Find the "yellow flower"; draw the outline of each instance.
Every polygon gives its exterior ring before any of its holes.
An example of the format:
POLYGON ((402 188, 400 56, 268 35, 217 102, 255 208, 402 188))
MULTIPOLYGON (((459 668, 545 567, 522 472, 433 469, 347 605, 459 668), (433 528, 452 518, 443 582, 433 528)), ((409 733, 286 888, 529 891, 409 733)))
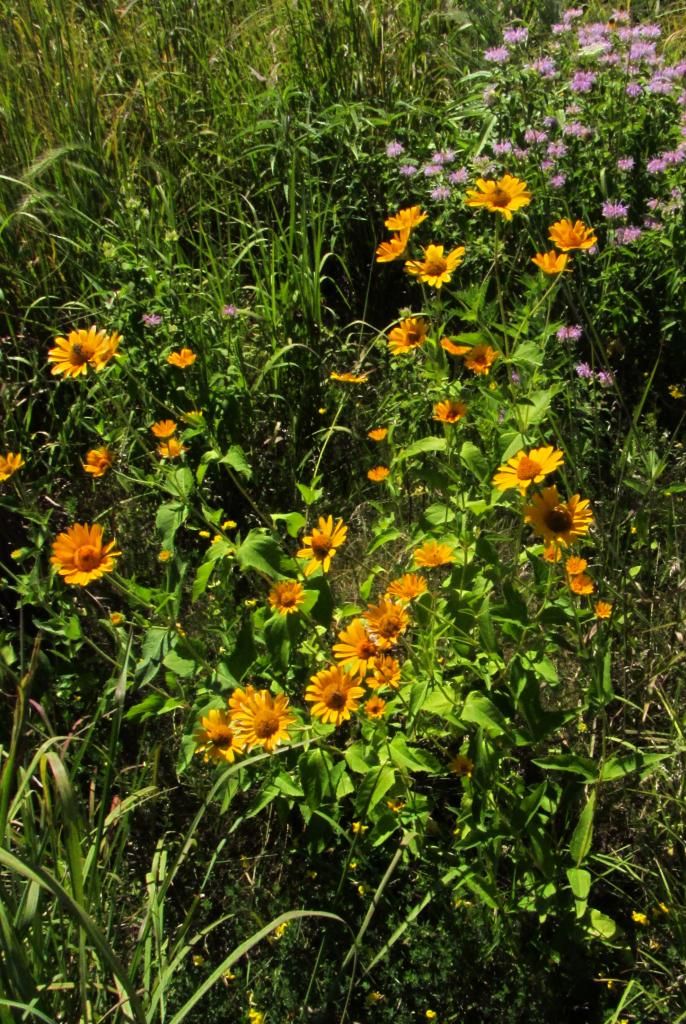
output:
POLYGON ((405 807, 405 802, 398 799, 390 799, 386 801, 386 806, 394 813, 398 813, 405 807))
POLYGON ((189 449, 177 438, 173 436, 166 441, 160 443, 157 447, 157 452, 159 456, 163 458, 174 459, 184 454, 189 449))
POLYGON ((202 410, 193 410, 182 414, 182 419, 190 425, 193 426, 198 426, 203 422, 204 414, 202 410))
POLYGON ((587 250, 597 243, 597 238, 590 227, 586 227, 583 221, 579 220, 575 222, 565 218, 551 225, 549 229, 549 238, 557 247, 565 252, 572 250, 587 250))
POLYGON ((538 253, 532 258, 532 262, 544 273, 550 275, 558 274, 564 271, 570 258, 566 253, 559 253, 554 249, 544 253, 538 253))
POLYGON ((229 701, 231 712, 231 725, 239 742, 244 743, 249 750, 259 746, 268 752, 273 752, 276 745, 290 739, 288 729, 296 719, 289 710, 289 699, 281 693, 274 698, 267 689, 256 691, 250 685, 245 692, 240 687, 234 691, 229 701))
POLYGON ((471 348, 464 355, 464 362, 466 367, 474 373, 482 375, 488 375, 490 371, 490 367, 499 356, 500 352, 487 345, 478 345, 471 348))
POLYGON ((82 464, 85 471, 95 477, 103 477, 112 465, 114 457, 112 452, 106 447, 89 450, 87 453, 85 462, 82 464))
POLYGON ((645 913, 636 911, 632 911, 632 920, 636 923, 644 926, 649 923, 649 919, 645 913))
POLYGON ((398 689, 400 682, 400 677, 401 667, 397 659, 387 654, 381 654, 374 659, 373 664, 373 676, 366 680, 368 684, 372 689, 378 689, 387 686, 393 689, 398 689))
POLYGON ((427 592, 427 584, 425 578, 419 575, 411 573, 407 573, 400 578, 395 580, 390 583, 387 589, 387 595, 403 602, 409 602, 427 592))
POLYGON ((449 338, 445 337, 440 341, 441 347, 450 354, 456 356, 463 356, 470 351, 470 346, 460 345, 455 345, 449 338))
POLYGON ((368 379, 368 374, 365 373, 361 374, 355 374, 351 372, 345 372, 341 373, 335 372, 331 372, 329 376, 331 380, 342 382, 358 384, 356 383, 365 383, 368 379))
POLYGON ((298 581, 287 580, 289 581, 278 582, 274 584, 268 596, 268 601, 274 610, 283 615, 285 615, 297 612, 300 606, 304 602, 305 596, 302 585, 298 581))
POLYGON ((383 651, 394 645, 400 636, 407 628, 410 622, 408 614, 403 605, 383 598, 377 605, 368 605, 364 616, 370 631, 379 649, 383 651))
POLYGON ((391 240, 382 242, 376 249, 376 262, 382 263, 389 262, 402 258, 406 252, 409 235, 409 230, 405 230, 394 234, 391 240))
POLYGON ((115 541, 103 545, 103 531, 101 526, 77 523, 58 535, 52 546, 51 564, 56 567, 59 575, 63 576, 67 584, 83 586, 114 570, 116 557, 122 553, 115 549, 115 541))
POLYGON ((399 325, 391 330, 388 335, 388 344, 393 355, 405 354, 423 345, 427 339, 428 325, 423 318, 410 317, 402 320, 399 325))
POLYGON ((459 776, 471 777, 473 773, 474 763, 468 756, 461 754, 457 754, 451 759, 449 766, 450 770, 459 776))
POLYGON ((222 522, 221 527, 223 530, 228 531, 237 528, 237 522, 231 519, 228 519, 222 522))
POLYGON ((172 552, 167 549, 162 549, 158 555, 158 561, 165 563, 170 560, 172 556, 172 552))
POLYGON ((5 455, 0 457, 0 483, 8 479, 25 464, 25 461, 20 453, 15 453, 9 452, 5 455))
POLYGON ((415 206, 403 209, 386 219, 385 225, 389 230, 399 232, 410 231, 427 219, 428 214, 422 212, 420 206, 415 206))
POLYGON ((447 544, 440 543, 434 540, 430 540, 423 543, 414 553, 414 561, 417 566, 436 567, 447 564, 453 563, 455 560, 453 547, 447 544))
POLYGON ((89 365, 98 373, 115 354, 121 341, 121 335, 115 333, 108 335, 105 330, 91 326, 88 330, 82 329, 71 331, 67 338, 59 336, 55 340, 55 347, 48 351, 48 361, 55 364, 50 372, 54 375, 62 374, 74 378, 87 372, 89 365))
POLYGON ((390 468, 380 465, 368 470, 367 475, 368 479, 373 482, 382 482, 390 475, 390 468))
POLYGON ((357 674, 364 677, 371 666, 371 662, 379 655, 379 650, 374 640, 369 634, 361 618, 356 618, 343 630, 338 635, 339 643, 334 644, 332 649, 335 658, 346 671, 351 674, 357 674))
POLYGON ((571 576, 579 575, 584 573, 588 564, 586 559, 575 556, 570 556, 565 563, 565 569, 568 575, 571 576))
POLYGON ((116 627, 120 625, 124 622, 124 615, 119 612, 111 612, 109 618, 111 624, 116 627))
POLYGON ((171 352, 167 357, 167 363, 178 368, 186 368, 192 365, 195 361, 197 357, 195 353, 190 349, 183 346, 180 350, 171 352))
POLYGON ((340 666, 333 666, 319 672, 311 678, 305 693, 305 700, 312 704, 311 714, 325 723, 330 723, 336 726, 349 719, 352 713, 358 709, 359 700, 365 692, 354 675, 341 671, 340 666))
POLYGON ((160 439, 165 439, 170 437, 177 431, 177 422, 171 419, 154 422, 150 429, 154 436, 160 439))
POLYGON ((351 829, 354 835, 362 834, 367 831, 369 826, 363 824, 359 821, 353 821, 351 827, 351 829))
POLYGON ((675 399, 680 399, 684 398, 686 394, 683 389, 676 385, 673 384, 668 387, 668 391, 671 397, 675 399))
POLYGON ((431 1009, 427 1009, 425 1012, 425 1016, 427 1020, 431 1021, 437 1019, 437 1012, 431 1009))
POLYGON ((384 441, 388 434, 388 428, 375 428, 370 430, 367 435, 369 439, 375 442, 379 442, 384 441))
POLYGON ((568 580, 570 590, 577 595, 588 595, 594 592, 595 586, 593 580, 586 573, 581 573, 570 576, 568 580))
POLYGON ((386 701, 377 695, 373 695, 364 705, 364 710, 366 715, 371 718, 382 718, 386 707, 386 701))
POLYGON ((561 500, 555 485, 544 489, 542 493, 533 496, 531 505, 524 507, 524 521, 530 523, 535 533, 547 542, 554 542, 562 546, 566 546, 587 533, 593 520, 588 500, 575 495, 566 502, 561 500))
POLYGON ((545 546, 543 553, 543 559, 550 563, 555 563, 561 560, 562 552, 560 545, 555 542, 551 542, 545 546))
POLYGON ((512 213, 529 204, 532 198, 525 182, 506 173, 499 181, 481 179, 477 179, 476 184, 477 188, 468 190, 466 202, 469 207, 483 207, 491 212, 501 214, 508 221, 512 219, 512 213))
POLYGON ((195 753, 203 755, 205 762, 211 759, 219 761, 223 760, 229 763, 234 763, 236 753, 240 753, 244 745, 238 741, 227 713, 223 710, 211 709, 201 720, 200 726, 193 735, 196 745, 195 753))
POLYGON ((502 491, 517 487, 523 495, 531 483, 541 483, 546 476, 554 472, 564 461, 564 455, 562 451, 549 446, 530 450, 527 454, 523 449, 499 467, 493 478, 493 486, 502 491))
POLYGON ((450 282, 453 272, 463 261, 465 250, 464 246, 459 246, 444 256, 444 245, 430 245, 423 249, 424 260, 410 260, 406 262, 405 268, 408 273, 417 277, 420 282, 439 289, 445 283, 450 282))
POLYGON ((596 602, 594 608, 595 614, 598 619, 608 619, 611 617, 613 609, 613 603, 600 600, 596 602))
POLYGON ((320 517, 318 527, 313 528, 311 534, 304 537, 302 542, 303 546, 297 553, 297 557, 307 559, 307 563, 303 570, 305 575, 308 576, 315 572, 319 566, 326 573, 338 548, 342 547, 347 535, 347 528, 339 517, 334 526, 333 517, 329 514, 328 518, 320 517))
POLYGON ((265 1015, 264 1013, 253 1008, 249 1008, 248 1012, 249 1024, 264 1024, 265 1015))
POLYGON ((449 424, 453 424, 457 422, 466 415, 467 407, 465 403, 457 400, 444 400, 434 405, 433 410, 433 417, 435 420, 449 424))

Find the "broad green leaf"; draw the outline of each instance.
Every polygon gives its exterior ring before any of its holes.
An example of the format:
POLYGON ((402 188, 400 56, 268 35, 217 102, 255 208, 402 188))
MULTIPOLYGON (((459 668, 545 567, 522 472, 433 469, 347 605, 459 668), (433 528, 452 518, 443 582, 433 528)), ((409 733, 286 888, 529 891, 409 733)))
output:
POLYGON ((584 861, 590 850, 593 836, 593 826, 597 789, 593 789, 581 814, 570 843, 570 854, 577 868, 584 861))
POLYGON ((163 548, 172 550, 174 545, 174 538, 177 531, 186 521, 188 514, 188 506, 180 502, 169 502, 159 507, 156 516, 156 528, 161 534, 161 543, 163 548))
POLYGON ((645 775, 653 766, 670 757, 676 756, 677 751, 664 753, 644 753, 636 751, 611 756, 601 767, 600 774, 600 781, 605 782, 621 778, 634 772, 640 772, 645 775))
POLYGON ((163 665, 176 675, 182 678, 188 678, 196 671, 196 663, 194 660, 181 657, 176 651, 172 650, 163 658, 163 665))
POLYGON ((599 911, 592 908, 590 911, 590 931, 602 938, 608 940, 613 938, 617 932, 617 927, 616 923, 613 919, 599 911))
POLYGON ((243 449, 238 445, 232 445, 222 458, 219 459, 219 463, 228 466, 247 479, 252 478, 252 470, 247 460, 243 449))
POLYGON ((552 771, 562 771, 578 775, 589 781, 596 781, 598 774, 598 766, 592 759, 573 754, 552 754, 542 758, 534 758, 533 763, 542 768, 552 771))
POLYGON ((459 454, 461 460, 479 481, 485 481, 490 475, 489 464, 478 447, 470 441, 465 441, 462 446, 459 454))
POLYGON ((462 721, 475 724, 483 728, 489 736, 493 737, 505 734, 508 730, 508 725, 503 715, 488 697, 475 690, 468 694, 460 716, 462 721))
POLYGON ((405 736, 399 732, 391 742, 388 749, 392 760, 398 767, 421 772, 433 772, 437 773, 441 771, 441 764, 435 756, 428 752, 415 747, 409 747, 405 736))
POLYGON ((359 786, 355 808, 358 815, 367 816, 381 800, 391 787, 395 784, 396 778, 394 769, 387 764, 380 767, 375 767, 369 770, 359 786))
POLYGON ((589 894, 591 885, 591 874, 587 870, 578 868, 571 868, 566 870, 566 874, 569 881, 572 892, 576 899, 581 900, 586 900, 589 894))
POLYGON ((282 521, 286 524, 287 534, 295 539, 306 524, 306 518, 300 512, 292 512, 288 513, 272 514, 271 517, 274 523, 282 521))
POLYGON ((435 452, 444 451, 446 447, 446 437, 429 436, 418 440, 399 452, 395 458, 395 462, 397 463, 406 459, 429 452, 435 452))
POLYGON ((270 579, 280 579, 285 578, 285 570, 291 567, 290 560, 286 558, 279 543, 269 533, 261 529, 253 529, 246 536, 244 540, 236 549, 235 554, 239 565, 243 570, 252 569, 265 573, 270 579))

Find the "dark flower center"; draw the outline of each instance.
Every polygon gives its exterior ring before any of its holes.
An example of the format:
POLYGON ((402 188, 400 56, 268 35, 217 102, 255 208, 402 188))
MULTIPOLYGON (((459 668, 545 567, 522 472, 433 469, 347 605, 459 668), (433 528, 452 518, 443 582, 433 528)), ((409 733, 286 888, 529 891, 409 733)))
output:
POLYGON ((546 518, 546 524, 551 531, 555 533, 560 534, 567 532, 573 525, 573 518, 568 509, 563 506, 556 506, 547 513, 546 518))
POLYGON ((506 207, 509 203, 511 198, 509 193, 498 187, 496 187, 489 197, 492 204, 498 207, 506 207))
POLYGON ((277 713, 271 710, 265 709, 259 712, 255 715, 253 727, 256 736, 260 739, 267 739, 274 735, 279 729, 279 717, 277 713))

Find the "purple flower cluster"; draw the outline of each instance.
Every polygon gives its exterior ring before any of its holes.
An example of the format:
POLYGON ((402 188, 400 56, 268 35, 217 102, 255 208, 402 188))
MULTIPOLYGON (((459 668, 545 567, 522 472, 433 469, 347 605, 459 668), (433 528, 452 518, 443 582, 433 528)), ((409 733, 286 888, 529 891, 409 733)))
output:
POLYGON ((514 45, 527 42, 529 33, 527 27, 512 27, 510 28, 506 28, 503 33, 503 41, 509 45, 514 45))
POLYGON ((641 85, 637 82, 633 81, 628 83, 625 89, 626 95, 630 98, 636 98, 643 93, 643 89, 641 85))
POLYGON ((562 188, 565 184, 567 179, 565 173, 558 173, 550 178, 549 184, 553 188, 558 189, 562 188))
POLYGON ((400 166, 399 173, 405 177, 409 177, 413 176, 417 173, 418 169, 415 165, 409 164, 405 164, 400 166))
POLYGON ((469 173, 467 168, 463 167, 451 172, 448 176, 449 181, 454 184, 465 184, 469 179, 469 173))
POLYGON ((586 93, 591 90, 597 79, 597 74, 592 71, 577 71, 574 75, 570 83, 571 90, 576 93, 586 93))
POLYGON ((451 194, 451 189, 444 185, 439 185, 430 191, 430 197, 434 200, 440 201, 448 199, 451 194))
POLYGON ((502 64, 506 63, 510 57, 510 51, 505 46, 487 49, 484 53, 484 58, 488 63, 502 64))
POLYGON ((161 315, 157 314, 143 313, 141 319, 142 323, 147 327, 155 327, 161 324, 163 319, 161 315))
POLYGON ((455 151, 451 149, 447 149, 445 150, 440 150, 433 153, 431 160, 432 164, 444 165, 452 163, 455 159, 456 155, 455 151))
POLYGON ((425 177, 432 177, 437 175, 442 172, 442 165, 435 163, 430 163, 423 166, 422 170, 425 177))
POLYGON ((641 228, 636 226, 619 227, 615 233, 615 243, 621 245, 633 244, 643 233, 641 228))
POLYGON ((587 139, 592 133, 590 128, 577 121, 570 121, 563 128, 563 134, 567 136, 583 139, 587 139))
POLYGON ((525 142, 530 145, 545 143, 548 139, 548 136, 546 132, 530 128, 525 131, 524 138, 525 142))
POLYGON ((628 206, 620 202, 614 202, 606 201, 602 207, 602 215, 605 219, 612 220, 622 219, 626 217, 628 213, 628 206))
POLYGON ((582 337, 583 331, 580 325, 574 325, 562 326, 556 333, 557 339, 563 341, 577 341, 582 337))
POLYGON ((222 312, 223 316, 231 318, 238 316, 238 311, 237 307, 233 304, 227 304, 223 306, 222 312))
POLYGON ((556 66, 554 60, 548 57, 544 57, 536 60, 528 66, 529 69, 535 71, 543 77, 549 79, 555 77, 556 73, 556 66))
POLYGON ((630 157, 622 157, 617 160, 617 166, 618 170, 626 172, 632 170, 634 166, 635 162, 633 157, 629 156, 630 157))
POLYGON ((386 147, 386 155, 390 158, 396 158, 404 153, 404 147, 402 143, 396 140, 391 140, 386 147))
POLYGON ((507 154, 511 152, 513 147, 511 141, 501 141, 493 143, 493 152, 495 156, 502 156, 507 154))
POLYGON ((578 377, 582 379, 592 380, 594 379, 604 387, 611 387, 615 381, 615 377, 612 371, 608 371, 602 370, 595 373, 587 362, 581 362, 575 366, 575 371, 578 377))
POLYGON ((558 159, 564 157, 567 153, 567 146, 562 142, 551 142, 547 148, 547 152, 548 156, 554 159, 558 159))

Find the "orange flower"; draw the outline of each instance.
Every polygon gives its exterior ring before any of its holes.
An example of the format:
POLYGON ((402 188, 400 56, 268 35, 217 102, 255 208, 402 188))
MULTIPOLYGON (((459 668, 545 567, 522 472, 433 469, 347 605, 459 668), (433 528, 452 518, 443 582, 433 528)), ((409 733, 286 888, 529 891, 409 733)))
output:
POLYGON ((375 428, 370 430, 367 435, 369 439, 375 442, 379 442, 384 441, 388 434, 388 428, 375 428))
POLYGON ((531 505, 525 507, 524 512, 525 521, 531 524, 534 532, 548 543, 554 542, 562 546, 566 546, 589 531, 593 518, 588 499, 581 499, 577 493, 566 502, 561 500, 556 486, 552 486, 533 496, 531 505))
POLYGON ((468 352, 464 355, 464 362, 466 367, 476 374, 483 375, 488 375, 490 371, 490 367, 499 356, 499 352, 488 345, 477 345, 470 348, 468 352))
POLYGON ((357 710, 360 698, 364 695, 364 689, 354 675, 344 672, 336 665, 319 672, 311 677, 310 684, 306 689, 305 700, 312 704, 311 714, 323 722, 338 726, 344 721, 349 719, 352 712, 357 710))
POLYGON ((597 243, 597 239, 591 227, 587 227, 581 219, 574 222, 565 218, 551 225, 549 229, 549 238, 557 247, 565 252, 572 250, 587 250, 597 243))
POLYGON ((290 739, 288 728, 296 721, 289 709, 289 699, 281 693, 275 697, 266 689, 257 691, 249 685, 244 692, 240 687, 234 691, 228 702, 232 712, 231 725, 237 742, 251 750, 259 746, 271 754, 278 744, 290 739))
POLYGON ((374 467, 367 472, 368 479, 373 482, 382 482, 390 475, 390 468, 380 465, 375 467, 374 467))
POLYGON ((561 546, 555 542, 551 542, 545 546, 543 553, 543 558, 550 563, 555 563, 561 560, 562 554, 561 546))
POLYGON ((356 618, 343 630, 338 635, 339 643, 333 645, 333 653, 335 658, 347 672, 364 677, 369 669, 371 663, 377 656, 379 652, 377 645, 370 635, 364 623, 360 618, 356 618))
POLYGON ((165 439, 171 437, 176 432, 178 424, 174 420, 166 419, 167 420, 158 421, 153 424, 150 429, 154 436, 161 439, 165 439))
POLYGON ((376 689, 386 686, 395 689, 399 688, 401 667, 397 659, 390 655, 386 654, 382 654, 374 659, 373 666, 373 675, 367 680, 368 684, 371 688, 376 689))
POLYGON ((376 249, 376 262, 382 263, 394 261, 403 258, 406 252, 409 235, 409 230, 405 230, 394 234, 391 240, 382 242, 376 249))
POLYGON ((315 572, 319 566, 326 573, 338 548, 342 546, 347 536, 347 528, 339 517, 334 526, 333 516, 327 518, 319 517, 319 526, 312 529, 312 533, 303 538, 303 546, 297 553, 297 557, 307 559, 307 563, 304 568, 304 574, 308 576, 315 572))
POLYGON ((195 754, 203 754, 205 762, 211 759, 230 763, 234 762, 236 754, 241 752, 243 745, 237 741, 227 713, 218 709, 211 709, 206 716, 202 717, 200 728, 193 734, 196 745, 195 754))
POLYGON ((88 330, 82 329, 71 331, 67 338, 58 336, 55 340, 55 347, 48 352, 48 361, 55 364, 50 372, 54 375, 62 374, 74 378, 87 372, 89 365, 98 373, 115 354, 121 341, 121 336, 116 332, 109 336, 103 329, 99 330, 92 325, 88 330))
POLYGON ((430 245, 423 249, 424 260, 410 260, 406 262, 405 268, 408 273, 417 277, 419 281, 437 289, 441 288, 443 284, 451 282, 452 274, 463 261, 465 250, 464 246, 458 246, 449 253, 444 255, 444 245, 430 245))
POLYGON ((460 345, 454 344, 449 338, 445 337, 440 342, 441 347, 450 354, 456 356, 462 356, 470 351, 470 346, 460 345))
POLYGON ((403 605, 383 598, 377 605, 368 605, 364 617, 371 633, 379 649, 386 650, 395 644, 400 636, 407 628, 410 622, 408 614, 403 605))
POLYGON ((106 447, 89 450, 87 453, 85 462, 82 464, 85 471, 95 477, 103 477, 112 465, 114 458, 113 453, 106 447))
POLYGON ((190 349, 186 347, 183 347, 178 351, 171 352, 167 357, 168 364, 175 366, 178 368, 186 368, 194 363, 197 357, 195 353, 190 349))
POLYGON ((546 476, 554 472, 564 461, 563 452, 549 446, 530 450, 528 453, 522 450, 508 460, 505 464, 500 466, 493 478, 493 486, 502 491, 517 487, 523 495, 531 483, 541 483, 546 476))
POLYGON ((482 207, 492 212, 500 214, 510 221, 514 212, 529 204, 532 198, 525 182, 506 173, 499 181, 481 179, 477 179, 476 184, 477 188, 468 190, 466 202, 469 207, 482 207))
POLYGON ((579 575, 584 573, 587 567, 587 560, 580 557, 572 556, 565 561, 565 569, 568 575, 571 576, 579 575))
POLYGON ((423 543, 414 553, 414 561, 417 566, 424 566, 430 568, 452 563, 455 561, 454 551, 453 547, 447 544, 440 543, 434 540, 430 540, 423 543))
POLYGON ((445 400, 434 405, 433 410, 433 418, 444 423, 452 424, 457 422, 466 415, 467 407, 465 403, 455 400, 445 400))
POLYGON ((544 253, 538 253, 532 258, 532 262, 544 273, 549 275, 558 274, 564 271, 570 258, 566 253, 559 253, 554 249, 544 253))
POLYGON ((0 483, 8 479, 26 463, 20 453, 15 453, 9 452, 4 456, 0 456, 0 483))
POLYGON ((387 595, 403 602, 410 602, 416 598, 427 592, 427 581, 420 575, 411 573, 407 573, 400 578, 391 582, 387 590, 387 595))
POLYGON ((364 705, 364 710, 367 716, 371 718, 382 718, 386 707, 386 701, 377 695, 373 695, 364 705))
POLYGON ((361 374, 355 374, 351 372, 347 372, 339 373, 334 371, 329 374, 330 380, 349 383, 365 383, 368 379, 368 374, 365 373, 361 374))
POLYGON ((462 754, 458 754, 454 756, 449 765, 450 770, 459 776, 471 777, 474 769, 474 762, 467 756, 462 754))
POLYGON ((161 442, 157 447, 157 451, 160 457, 164 458, 173 459, 182 455, 189 449, 177 438, 173 436, 165 442, 161 442))
POLYGON ((596 602, 594 608, 596 617, 600 619, 608 619, 612 616, 613 607, 613 603, 600 600, 596 602))
POLYGON ((305 597, 304 590, 300 582, 289 580, 275 583, 272 588, 268 596, 268 601, 274 610, 283 615, 287 615, 298 611, 299 607, 303 604, 305 597))
POLYGON ((99 524, 77 523, 58 535, 52 546, 51 564, 56 567, 59 574, 64 577, 66 584, 84 586, 93 581, 114 570, 116 557, 122 553, 115 549, 115 541, 103 545, 103 530, 99 524))
POLYGON ((580 574, 569 576, 568 581, 570 589, 576 594, 581 595, 587 595, 593 593, 595 588, 593 580, 587 574, 581 573, 580 574))
POLYGON ((402 320, 398 326, 392 329, 388 335, 388 344, 393 355, 405 354, 423 345, 427 339, 428 325, 423 318, 410 317, 402 320))
POLYGON ((403 209, 386 219, 385 225, 389 230, 399 232, 410 231, 427 219, 428 214, 422 212, 420 206, 415 206, 403 209))

